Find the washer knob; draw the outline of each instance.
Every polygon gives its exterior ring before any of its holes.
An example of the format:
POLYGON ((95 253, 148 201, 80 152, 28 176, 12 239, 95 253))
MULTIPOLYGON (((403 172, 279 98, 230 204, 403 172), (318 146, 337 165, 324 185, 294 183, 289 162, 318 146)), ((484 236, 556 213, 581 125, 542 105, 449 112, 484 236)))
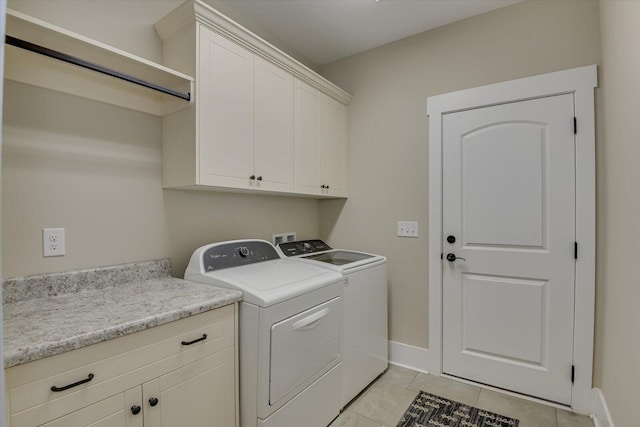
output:
POLYGON ((241 257, 245 258, 249 255, 249 251, 247 247, 240 247, 238 251, 241 257))

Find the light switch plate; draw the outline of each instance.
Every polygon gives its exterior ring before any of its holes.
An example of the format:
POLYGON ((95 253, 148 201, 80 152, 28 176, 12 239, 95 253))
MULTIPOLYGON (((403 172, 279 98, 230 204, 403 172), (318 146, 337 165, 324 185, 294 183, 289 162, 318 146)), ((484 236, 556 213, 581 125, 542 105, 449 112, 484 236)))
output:
POLYGON ((43 257, 65 256, 65 232, 64 228, 43 228, 43 257))
POLYGON ((397 237, 409 237, 418 238, 418 221, 398 221, 397 226, 397 237))

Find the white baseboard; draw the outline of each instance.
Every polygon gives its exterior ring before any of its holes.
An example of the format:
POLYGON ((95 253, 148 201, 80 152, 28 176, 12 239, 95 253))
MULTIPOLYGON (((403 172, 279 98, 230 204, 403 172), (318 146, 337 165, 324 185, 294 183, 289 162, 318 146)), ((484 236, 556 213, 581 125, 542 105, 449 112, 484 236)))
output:
POLYGON ((390 364, 406 368, 425 373, 439 371, 436 366, 434 366, 433 354, 427 349, 413 346, 393 341, 389 341, 389 362, 390 364))
POLYGON ((593 415, 593 419, 595 427, 614 427, 614 425, 603 394, 601 390, 597 388, 592 388, 592 398, 591 411, 593 415))

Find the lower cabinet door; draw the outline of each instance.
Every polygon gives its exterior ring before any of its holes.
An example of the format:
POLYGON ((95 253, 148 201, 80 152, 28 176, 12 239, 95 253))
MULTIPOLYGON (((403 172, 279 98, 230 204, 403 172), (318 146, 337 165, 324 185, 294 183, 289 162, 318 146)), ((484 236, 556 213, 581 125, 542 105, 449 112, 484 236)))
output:
POLYGON ((174 427, 178 426, 201 427, 232 427, 236 426, 234 348, 231 347, 153 380, 143 384, 143 392, 145 427, 174 427))
POLYGON ((143 414, 135 408, 137 406, 141 408, 142 388, 139 386, 132 389, 95 403, 77 411, 41 425, 41 427, 143 427, 143 414))

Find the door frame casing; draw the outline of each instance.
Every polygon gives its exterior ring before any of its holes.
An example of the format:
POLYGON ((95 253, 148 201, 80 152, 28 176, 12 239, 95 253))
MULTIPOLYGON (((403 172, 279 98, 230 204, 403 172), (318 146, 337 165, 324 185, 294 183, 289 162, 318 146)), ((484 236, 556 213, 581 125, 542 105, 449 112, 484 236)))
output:
POLYGON ((578 127, 575 137, 576 195, 576 240, 578 244, 578 256, 575 269, 575 298, 573 363, 575 367, 575 376, 572 388, 571 408, 576 412, 586 414, 590 412, 591 406, 595 305, 595 122, 594 89, 597 85, 597 65, 583 67, 550 73, 439 95, 427 98, 427 112, 429 120, 429 324, 428 348, 429 372, 435 375, 442 375, 442 309, 443 305, 442 280, 442 173, 443 115, 466 110, 569 93, 574 95, 575 115, 578 127))

